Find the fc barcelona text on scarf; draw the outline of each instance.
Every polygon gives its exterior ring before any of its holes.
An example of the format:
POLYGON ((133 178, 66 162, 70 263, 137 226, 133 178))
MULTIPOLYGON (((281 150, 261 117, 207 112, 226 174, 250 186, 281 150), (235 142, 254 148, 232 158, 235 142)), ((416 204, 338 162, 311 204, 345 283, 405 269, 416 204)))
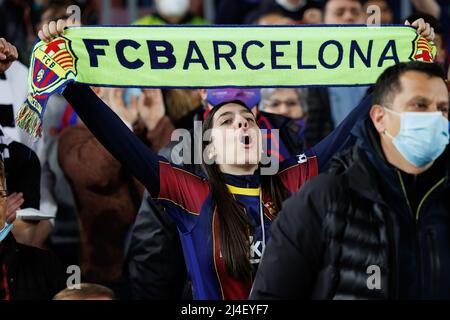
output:
POLYGON ((62 93, 70 81, 99 86, 178 88, 245 87, 287 87, 372 85, 386 68, 399 62, 414 61, 432 62, 436 53, 436 46, 419 36, 414 28, 406 26, 385 26, 379 27, 357 26, 318 26, 242 26, 238 27, 216 26, 90 26, 69 28, 64 35, 47 42, 38 42, 33 49, 30 62, 29 77, 29 94, 17 117, 18 126, 25 129, 34 137, 40 137, 42 130, 42 117, 48 97, 55 92, 62 93))
MULTIPOLYGON (((281 69, 315 69, 320 68, 335 69, 343 65, 353 69, 358 64, 362 64, 368 68, 374 66, 383 67, 386 62, 398 63, 399 59, 395 40, 378 40, 383 48, 382 53, 375 56, 373 50, 374 40, 370 39, 367 45, 361 46, 357 40, 351 40, 349 46, 345 47, 337 40, 327 40, 321 44, 313 62, 306 63, 302 53, 308 49, 302 39, 293 43, 289 41, 270 41, 266 44, 257 40, 246 41, 241 47, 230 41, 213 41, 209 44, 212 49, 213 57, 207 57, 195 40, 190 40, 184 53, 175 54, 175 48, 171 42, 164 40, 145 40, 145 48, 137 41, 126 39, 121 39, 114 46, 115 57, 122 67, 129 69, 138 69, 142 68, 155 69, 174 69, 177 64, 181 64, 183 70, 200 67, 204 70, 237 70, 236 59, 248 70, 256 70, 267 68, 274 70, 281 69), (145 57, 145 59, 137 58, 131 59, 126 53, 132 50, 139 51, 139 57, 145 57), (287 56, 295 55, 295 59, 288 59, 287 56)), ((102 62, 107 63, 109 59, 102 60, 101 56, 106 56, 105 48, 111 45, 109 39, 83 39, 85 47, 89 55, 89 61, 90 67, 101 67, 102 62)))
POLYGON ((239 27, 209 26, 194 27, 190 26, 137 26, 133 27, 91 27, 71 28, 65 34, 72 52, 77 59, 76 66, 77 81, 94 85, 108 85, 162 87, 185 87, 252 86, 257 87, 353 85, 367 85, 373 83, 384 69, 399 62, 414 60, 418 57, 431 58, 433 54, 430 49, 428 55, 423 53, 423 45, 414 28, 403 26, 374 27, 360 26, 276 26, 272 27, 248 26, 239 27))

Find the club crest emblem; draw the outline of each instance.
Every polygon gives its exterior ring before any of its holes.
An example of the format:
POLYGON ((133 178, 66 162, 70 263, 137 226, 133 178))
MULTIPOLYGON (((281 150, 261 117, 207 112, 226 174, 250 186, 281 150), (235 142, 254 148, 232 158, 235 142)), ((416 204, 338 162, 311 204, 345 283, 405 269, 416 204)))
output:
POLYGON ((34 93, 37 94, 51 93, 57 90, 63 82, 64 83, 70 79, 75 79, 77 73, 76 70, 76 57, 72 51, 70 45, 70 40, 64 37, 60 37, 52 41, 36 46, 34 50, 33 59, 31 67, 32 72, 32 88, 34 93))
POLYGON ((56 92, 61 93, 68 83, 75 81, 77 72, 76 67, 77 59, 71 48, 70 40, 64 37, 59 37, 48 43, 41 42, 36 45, 33 51, 29 72, 29 79, 30 91, 16 118, 16 124, 27 132, 36 139, 42 135, 42 119, 46 104, 51 94, 56 92))
POLYGON ((414 53, 412 59, 412 60, 416 61, 425 62, 433 62, 435 58, 436 54, 436 47, 433 42, 429 42, 424 38, 420 36, 415 40, 414 49, 414 53))

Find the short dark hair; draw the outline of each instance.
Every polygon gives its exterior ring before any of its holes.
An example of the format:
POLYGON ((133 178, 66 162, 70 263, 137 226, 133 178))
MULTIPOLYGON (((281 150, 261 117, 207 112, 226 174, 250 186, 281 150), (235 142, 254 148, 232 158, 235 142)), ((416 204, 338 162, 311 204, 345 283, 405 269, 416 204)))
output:
POLYGON ((400 78, 405 72, 412 71, 426 74, 431 78, 436 77, 441 79, 446 83, 446 77, 445 72, 441 66, 437 64, 413 61, 413 62, 400 63, 386 69, 379 77, 375 85, 373 92, 372 103, 382 105, 392 102, 396 93, 401 92, 401 87, 400 78))

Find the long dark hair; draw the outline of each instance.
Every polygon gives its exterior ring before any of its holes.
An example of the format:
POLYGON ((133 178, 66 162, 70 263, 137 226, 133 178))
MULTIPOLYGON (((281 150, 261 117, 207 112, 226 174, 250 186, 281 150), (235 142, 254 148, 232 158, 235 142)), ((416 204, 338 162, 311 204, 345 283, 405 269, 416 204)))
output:
MULTIPOLYGON (((223 174, 216 163, 210 164, 203 163, 203 168, 208 178, 213 198, 214 205, 217 209, 219 228, 220 250, 224 261, 226 272, 238 280, 243 282, 250 281, 252 274, 252 270, 249 258, 250 252, 250 248, 249 237, 253 232, 244 208, 239 204, 226 186, 223 174)), ((282 203, 288 196, 288 192, 282 183, 278 175, 271 176, 261 176, 261 186, 262 190, 270 195, 271 200, 279 211, 282 203)), ((206 118, 203 124, 203 134, 207 130, 213 128, 213 116, 222 105, 213 108, 206 118)), ((203 152, 210 141, 203 141, 202 148, 203 152)), ((240 101, 232 102, 243 105, 240 101)))

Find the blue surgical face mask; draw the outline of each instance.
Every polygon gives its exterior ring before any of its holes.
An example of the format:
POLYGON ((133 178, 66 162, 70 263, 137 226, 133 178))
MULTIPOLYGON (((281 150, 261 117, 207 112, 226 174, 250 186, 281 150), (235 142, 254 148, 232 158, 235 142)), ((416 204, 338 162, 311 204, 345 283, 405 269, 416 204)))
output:
POLYGON ((441 112, 405 112, 399 113, 389 109, 384 108, 389 112, 400 116, 400 130, 398 135, 394 137, 385 130, 385 134, 392 139, 393 143, 396 148, 405 159, 415 167, 423 167, 431 163, 439 157, 444 151, 449 141, 449 126, 448 121, 441 112))
POLYGON ((2 242, 6 237, 9 233, 13 227, 13 224, 11 224, 5 223, 4 227, 0 230, 0 242, 2 242))

